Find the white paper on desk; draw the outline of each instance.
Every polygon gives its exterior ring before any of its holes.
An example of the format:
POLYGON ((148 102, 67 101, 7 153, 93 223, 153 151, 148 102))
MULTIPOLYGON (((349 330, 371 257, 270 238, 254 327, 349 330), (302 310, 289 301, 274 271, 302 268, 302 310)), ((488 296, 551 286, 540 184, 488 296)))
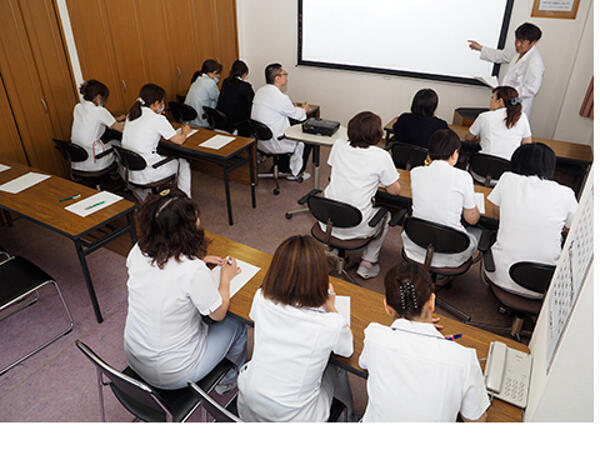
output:
POLYGON ((16 194, 32 186, 33 186, 50 177, 50 175, 41 174, 32 172, 30 172, 1 185, 0 186, 0 191, 16 194))
POLYGON ((485 214, 485 200, 484 195, 483 193, 475 192, 475 197, 476 205, 478 209, 481 214, 485 214))
MULTIPOLYGON (((260 271, 260 268, 240 260, 237 260, 237 264, 241 271, 231 280, 230 285, 230 299, 246 284, 252 279, 254 275, 260 271)), ((221 266, 215 266, 212 270, 212 275, 217 287, 220 282, 220 278, 221 266)))
POLYGON ((124 197, 106 191, 102 191, 92 196, 87 198, 86 198, 68 206, 65 209, 82 217, 85 217, 96 212, 117 202, 124 197), (89 209, 84 209, 102 201, 104 201, 104 203, 93 208, 89 209))
POLYGON ((216 135, 211 138, 197 145, 203 147, 209 148, 217 150, 221 149, 224 146, 236 139, 235 137, 219 135, 216 135))
POLYGON ((0 164, 0 172, 6 171, 7 170, 11 168, 11 167, 6 165, 0 164))
MULTIPOLYGON (((190 133, 186 135, 188 139, 190 137, 199 131, 196 129, 192 129, 190 133)), ((181 127, 176 130, 177 135, 182 133, 182 129, 181 127)))
POLYGON ((499 86, 499 82, 497 77, 495 76, 475 76, 474 78, 478 81, 482 82, 483 83, 489 87, 493 89, 499 86))
POLYGON ((335 307, 342 316, 346 324, 350 325, 351 306, 350 305, 350 296, 340 296, 336 295, 335 302, 335 307))

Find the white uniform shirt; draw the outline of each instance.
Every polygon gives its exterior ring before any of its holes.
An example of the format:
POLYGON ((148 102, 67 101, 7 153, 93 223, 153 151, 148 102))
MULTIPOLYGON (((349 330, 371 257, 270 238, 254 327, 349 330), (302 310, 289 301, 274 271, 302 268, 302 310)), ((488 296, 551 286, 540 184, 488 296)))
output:
POLYGON ((272 84, 268 84, 258 89, 254 97, 251 112, 251 119, 264 123, 271 131, 274 137, 269 141, 259 141, 257 145, 262 149, 268 152, 277 154, 286 153, 293 153, 300 143, 286 139, 278 140, 277 138, 283 136, 286 129, 290 127, 290 118, 295 120, 302 121, 306 119, 306 112, 303 108, 294 106, 289 97, 272 84))
POLYGON ((359 366, 369 371, 367 382, 368 404, 362 420, 368 422, 455 422, 459 411, 465 419, 476 420, 486 411, 490 404, 487 396, 481 369, 474 349, 464 347, 456 342, 445 340, 432 324, 396 319, 391 328, 374 322, 365 329, 364 347, 359 359, 359 366))
MULTIPOLYGON (((368 237, 374 234, 378 229, 370 227, 368 223, 376 213, 376 209, 372 205, 371 200, 375 195, 379 185, 388 186, 396 182, 400 176, 389 153, 375 145, 367 148, 360 148, 352 147, 348 141, 339 140, 334 143, 327 162, 331 167, 331 181, 324 191, 325 197, 353 205, 362 212, 362 221, 358 226, 351 228, 333 228, 332 234, 336 237, 342 239, 350 239, 368 237)), ((325 230, 325 225, 321 224, 322 229, 325 230)))
POLYGON ((470 133, 475 136, 480 136, 481 153, 495 156, 510 160, 513 153, 521 144, 522 139, 531 137, 531 131, 529 121, 525 113, 521 113, 519 119, 511 128, 507 128, 505 120, 507 116, 507 108, 501 108, 496 110, 484 112, 479 115, 469 129, 470 133))
MULTIPOLYGON (((412 202, 412 216, 456 229, 469 235, 471 243, 466 251, 458 254, 435 254, 432 260, 432 267, 458 267, 471 257, 477 245, 476 236, 470 234, 461 223, 463 209, 471 209, 476 206, 474 192, 473 178, 465 171, 452 166, 443 160, 435 160, 428 166, 421 166, 413 168, 410 172, 411 178, 412 202)), ((425 260, 426 250, 410 240, 404 231, 402 235, 404 250, 409 258, 422 264, 425 260)))
POLYGON ((276 303, 263 297, 260 288, 255 295, 249 317, 255 322, 254 347, 252 358, 242 370, 238 378, 239 395, 238 408, 241 418, 246 421, 302 421, 309 422, 324 421, 328 418, 333 392, 326 392, 321 383, 331 352, 346 357, 353 353, 353 343, 351 331, 340 314, 327 312, 323 309, 301 308, 276 303))
POLYGON ((519 59, 520 55, 510 48, 499 50, 483 46, 480 54, 480 58, 486 61, 497 63, 510 63, 507 71, 502 80, 501 85, 510 86, 516 89, 523 100, 522 104, 524 112, 530 117, 533 105, 533 101, 541 86, 544 72, 544 63, 540 54, 535 45, 523 56, 519 59))
POLYGON ((81 162, 72 162, 72 168, 77 170, 88 171, 94 171, 101 170, 111 165, 115 160, 114 154, 110 154, 94 161, 94 154, 98 155, 111 147, 104 144, 100 139, 107 127, 110 127, 115 124, 115 119, 109 111, 102 106, 97 106, 92 101, 83 100, 75 106, 73 112, 73 121, 71 133, 71 142, 84 148, 88 154, 88 159, 81 162))
POLYGON ((142 112, 140 117, 132 121, 126 120, 121 142, 123 147, 129 150, 137 152, 146 160, 147 166, 143 171, 130 171, 130 180, 137 183, 145 183, 159 180, 177 171, 177 161, 172 161, 157 168, 152 168, 151 165, 165 158, 157 153, 157 147, 161 138, 169 140, 177 133, 164 115, 156 113, 148 107, 142 106, 141 108, 142 112))
POLYGON ((192 84, 186 96, 184 103, 194 108, 198 115, 196 119, 190 122, 191 126, 207 128, 209 125, 207 119, 201 117, 205 114, 203 108, 205 106, 212 108, 216 108, 219 96, 219 91, 217 83, 206 74, 201 74, 192 84))
POLYGON ((128 364, 151 385, 158 387, 171 385, 185 379, 198 363, 204 351, 208 325, 201 320, 200 314, 209 315, 221 306, 222 300, 218 290, 205 263, 200 259, 191 259, 183 258, 179 263, 172 257, 161 270, 152 263, 152 259, 144 255, 136 244, 129 253, 127 263, 129 278, 127 283, 128 291, 128 309, 124 334, 124 346, 128 364))
POLYGON ((507 172, 500 177, 497 184, 488 197, 489 201, 500 207, 500 220, 496 243, 491 247, 496 267, 495 272, 486 272, 487 277, 495 284, 509 291, 534 298, 540 298, 541 296, 518 285, 510 278, 509 271, 511 265, 518 262, 527 261, 553 265, 557 264, 561 251, 561 234, 563 227, 570 227, 578 206, 573 190, 554 181, 541 179, 536 176, 525 176, 507 172))

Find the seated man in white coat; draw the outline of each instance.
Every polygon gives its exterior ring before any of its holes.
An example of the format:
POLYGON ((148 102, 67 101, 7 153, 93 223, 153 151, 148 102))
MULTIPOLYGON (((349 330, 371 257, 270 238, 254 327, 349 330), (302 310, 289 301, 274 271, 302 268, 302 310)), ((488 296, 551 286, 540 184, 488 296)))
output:
POLYGON ((511 86, 517 90, 522 101, 523 111, 530 118, 534 98, 541 86, 544 70, 544 66, 541 55, 535 46, 542 35, 542 31, 536 26, 530 23, 524 23, 515 30, 515 47, 517 54, 509 47, 503 50, 495 49, 481 45, 477 41, 469 40, 469 48, 481 52, 480 59, 496 63, 511 63, 501 83, 504 86, 511 86))
POLYGON ((310 178, 310 174, 304 172, 310 151, 310 146, 305 147, 304 143, 281 138, 286 130, 290 125, 290 119, 301 121, 305 120, 309 108, 306 103, 301 107, 294 106, 289 97, 280 90, 287 85, 288 74, 283 68, 281 64, 275 63, 267 66, 265 70, 266 85, 258 89, 253 100, 251 115, 251 119, 261 122, 271 130, 273 137, 270 141, 264 141, 259 143, 267 152, 277 154, 284 154, 279 160, 278 168, 280 173, 288 175, 288 179, 300 181, 310 178))

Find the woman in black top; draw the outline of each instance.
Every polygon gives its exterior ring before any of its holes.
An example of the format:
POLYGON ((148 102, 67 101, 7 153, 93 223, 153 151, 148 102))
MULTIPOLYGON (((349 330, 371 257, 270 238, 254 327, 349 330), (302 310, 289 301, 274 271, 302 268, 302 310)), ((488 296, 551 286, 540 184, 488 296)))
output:
POLYGON ((431 89, 421 89, 416 94, 413 99, 410 113, 404 113, 400 115, 393 127, 394 133, 394 140, 419 146, 424 148, 428 148, 429 139, 434 132, 440 129, 448 129, 447 122, 434 116, 438 103, 438 97, 435 91, 431 89))
POLYGON ((228 78, 223 81, 222 87, 217 106, 217 109, 225 114, 231 127, 230 131, 238 128, 238 134, 242 136, 250 136, 249 122, 252 104, 254 96, 254 92, 250 83, 245 81, 249 72, 248 67, 242 60, 236 60, 233 64, 228 78))

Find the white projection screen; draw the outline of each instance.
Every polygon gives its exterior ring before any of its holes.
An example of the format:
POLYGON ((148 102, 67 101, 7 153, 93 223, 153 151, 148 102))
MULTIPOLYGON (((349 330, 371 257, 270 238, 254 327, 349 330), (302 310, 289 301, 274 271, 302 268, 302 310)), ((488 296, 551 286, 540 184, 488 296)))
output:
POLYGON ((298 65, 304 65, 390 74, 470 84, 481 84, 472 77, 496 75, 500 66, 480 60, 478 52, 469 49, 467 40, 472 39, 489 46, 504 48, 509 20, 514 0, 298 0, 298 65))

